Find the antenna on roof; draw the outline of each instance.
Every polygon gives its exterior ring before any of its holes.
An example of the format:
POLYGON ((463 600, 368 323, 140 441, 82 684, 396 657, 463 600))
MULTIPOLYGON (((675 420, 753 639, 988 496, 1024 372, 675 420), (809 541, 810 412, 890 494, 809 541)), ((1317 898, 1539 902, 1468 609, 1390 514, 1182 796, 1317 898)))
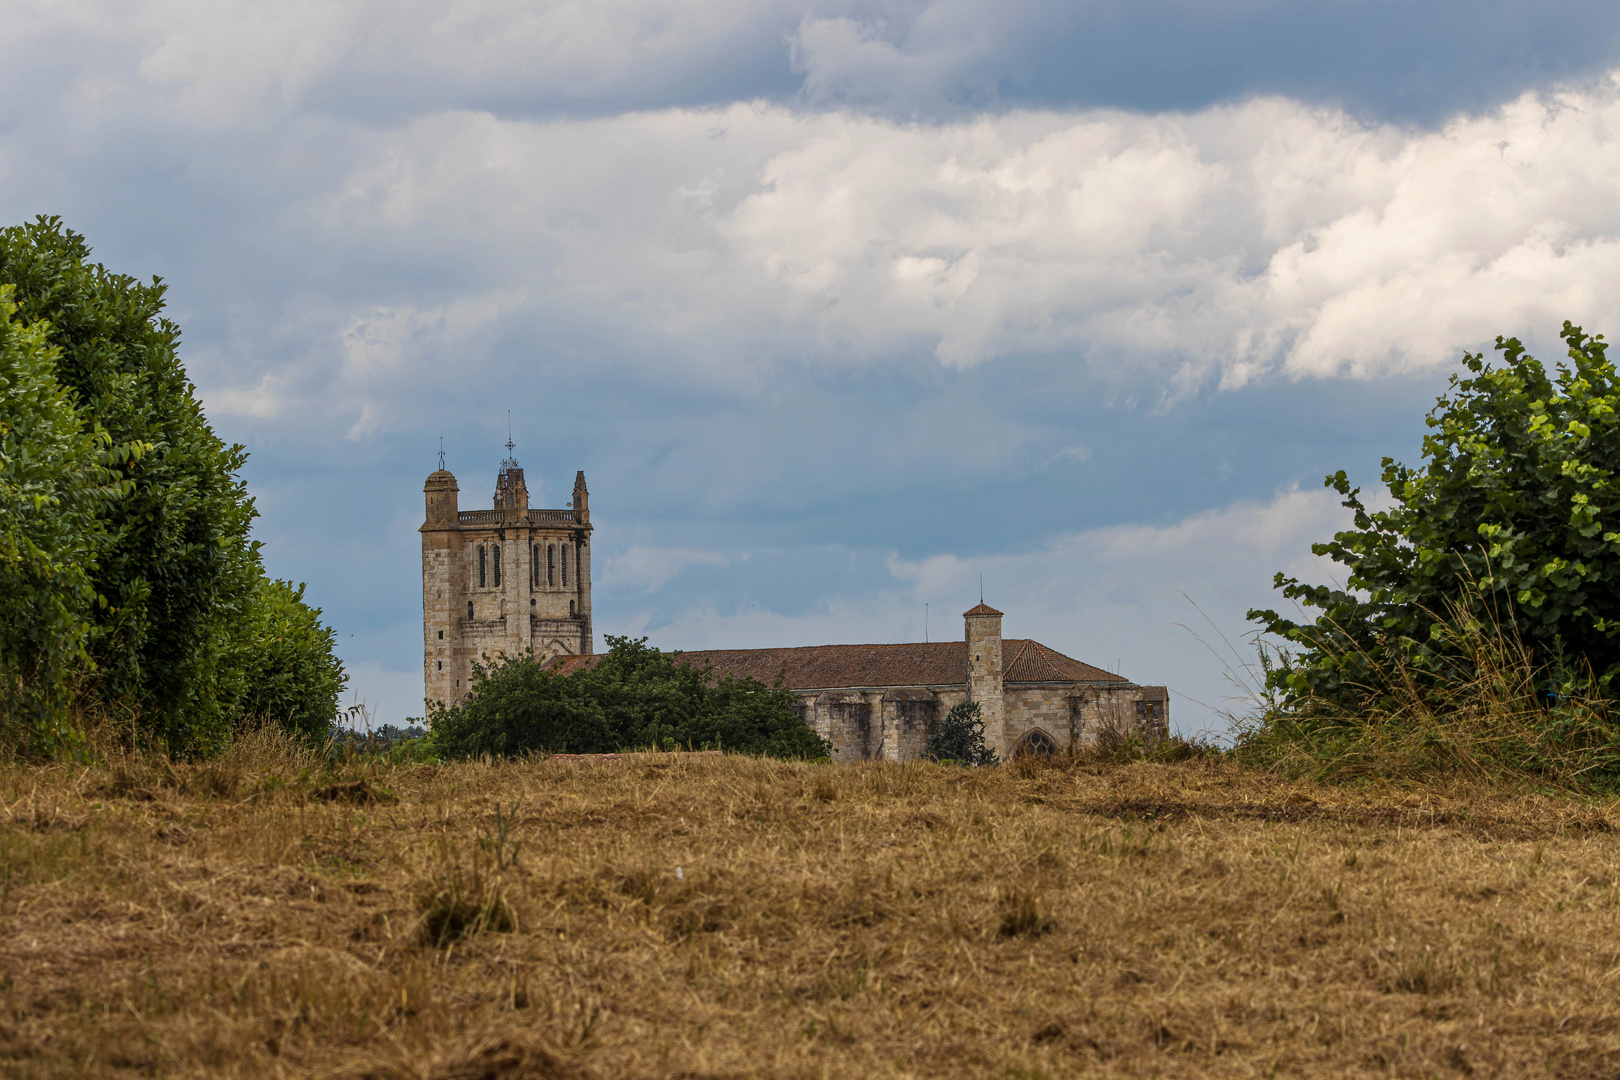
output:
POLYGON ((925 602, 925 643, 929 642, 928 625, 928 604, 925 602))
POLYGON ((443 436, 440 437, 440 447, 438 453, 438 466, 440 471, 445 470, 445 453, 443 445, 443 436))
POLYGON ((981 572, 980 577, 980 602, 981 606, 984 602, 983 589, 983 575, 981 572))

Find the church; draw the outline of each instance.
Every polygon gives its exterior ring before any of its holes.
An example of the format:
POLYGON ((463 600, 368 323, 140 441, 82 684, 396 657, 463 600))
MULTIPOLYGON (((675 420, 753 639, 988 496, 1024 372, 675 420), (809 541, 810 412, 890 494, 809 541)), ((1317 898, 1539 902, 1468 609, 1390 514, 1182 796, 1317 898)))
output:
MULTIPOLYGON (((780 679, 793 693, 802 721, 832 743, 834 761, 906 761, 921 758, 943 715, 966 699, 980 703, 988 743, 1002 758, 1092 744, 1111 735, 1152 739, 1168 735, 1168 692, 1164 686, 1143 686, 1028 639, 1003 639, 1002 613, 982 602, 965 612, 961 641, 692 651, 679 654, 687 662, 708 666, 716 676, 754 677, 771 686, 780 679)), ((489 510, 459 510, 456 478, 442 467, 427 478, 422 536, 425 689, 428 700, 448 705, 466 699, 473 662, 487 656, 532 654, 551 670, 569 674, 598 662, 592 639, 588 494, 583 473, 577 473, 570 508, 530 510, 524 476, 508 442, 489 510)))

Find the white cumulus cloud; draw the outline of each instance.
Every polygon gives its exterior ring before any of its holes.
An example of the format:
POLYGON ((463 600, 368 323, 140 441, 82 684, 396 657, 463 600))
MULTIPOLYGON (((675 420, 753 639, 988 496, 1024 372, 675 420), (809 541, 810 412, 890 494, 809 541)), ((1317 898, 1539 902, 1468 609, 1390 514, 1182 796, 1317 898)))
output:
POLYGON ((1151 379, 1170 395, 1215 382, 1234 388, 1258 377, 1374 377, 1446 365, 1499 332, 1548 336, 1566 316, 1603 330, 1620 312, 1609 283, 1620 269, 1620 192, 1610 180, 1620 162, 1620 95, 1612 82, 1587 92, 1525 97, 1487 115, 1460 117, 1434 133, 1363 125, 1341 114, 1272 98, 1185 115, 1018 113, 937 126, 755 105, 545 122, 445 111, 378 134, 338 188, 308 198, 290 215, 325 243, 412 253, 457 269, 462 290, 525 296, 520 304, 486 304, 491 316, 567 334, 614 362, 668 366, 751 387, 776 363, 882 363, 887 357, 928 355, 953 368, 1026 352, 1072 353, 1109 378, 1151 379))

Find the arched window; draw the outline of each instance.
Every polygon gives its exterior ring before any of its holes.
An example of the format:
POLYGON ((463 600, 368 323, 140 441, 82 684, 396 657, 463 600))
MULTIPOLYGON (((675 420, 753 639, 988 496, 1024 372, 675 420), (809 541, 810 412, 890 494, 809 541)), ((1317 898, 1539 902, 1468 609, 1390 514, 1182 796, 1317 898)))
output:
POLYGON ((569 612, 570 617, 574 617, 576 613, 575 608, 575 603, 574 599, 569 601, 570 605, 569 612))
POLYGON ((547 549, 547 582, 548 586, 554 586, 556 583, 556 550, 555 545, 548 544, 547 549))
POLYGON ((479 587, 482 588, 486 586, 486 552, 483 545, 479 545, 478 550, 478 571, 479 587))
POLYGON ((499 588, 501 584, 501 553, 499 545, 495 545, 492 550, 493 556, 493 583, 494 587, 499 588))
POLYGON ((470 621, 474 619, 474 610, 473 603, 470 599, 467 603, 467 619, 470 621))
POLYGON ((561 547, 561 584, 566 588, 569 582, 569 554, 570 546, 564 543, 561 547))
POLYGON ((1055 742, 1050 735, 1038 728, 1027 733, 1018 743, 1014 750, 1014 757, 1030 755, 1044 756, 1049 757, 1056 753, 1057 747, 1055 742))
POLYGON ((539 583, 539 545, 536 544, 531 546, 531 588, 539 583))

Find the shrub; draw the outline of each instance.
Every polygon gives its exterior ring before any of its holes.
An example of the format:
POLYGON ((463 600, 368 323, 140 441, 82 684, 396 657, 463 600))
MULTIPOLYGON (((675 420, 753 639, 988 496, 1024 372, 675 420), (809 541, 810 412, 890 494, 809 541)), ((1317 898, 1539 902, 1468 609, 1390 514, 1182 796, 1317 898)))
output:
POLYGON ((1385 457, 1382 477, 1394 504, 1389 510, 1369 511, 1342 471, 1326 479, 1354 514, 1354 527, 1312 548, 1348 569, 1345 589, 1308 585, 1278 573, 1275 583, 1285 596, 1318 614, 1301 623, 1264 609, 1249 616, 1287 644, 1267 682, 1292 707, 1308 700, 1329 700, 1342 708, 1383 707, 1384 675, 1398 670, 1416 686, 1464 684, 1473 677, 1476 655, 1447 624, 1512 627, 1534 670, 1547 673, 1561 661, 1590 665, 1604 693, 1620 668, 1620 405, 1620 385, 1603 341, 1566 322, 1561 333, 1569 359, 1552 375, 1514 339, 1497 338, 1502 363, 1490 366, 1478 353, 1463 356, 1471 377, 1455 377, 1428 417, 1422 467, 1410 468, 1385 457))
MULTIPOLYGON (((96 514, 126 492, 107 462, 118 461, 102 431, 83 427, 73 397, 55 379, 59 351, 49 343, 46 324, 22 325, 16 320, 11 285, 0 285, 0 736, 8 747, 46 753, 71 740, 65 718, 70 679, 85 666, 95 592, 89 576, 104 533, 96 514)), ((140 445, 120 452, 125 458, 139 454, 140 445)))
POLYGON ((608 635, 609 651, 588 669, 562 676, 527 656, 475 665, 472 689, 465 704, 449 707, 430 705, 430 740, 434 751, 448 758, 540 752, 608 752, 626 749, 720 749, 781 758, 819 758, 829 755, 828 745, 804 725, 792 708, 793 696, 783 685, 768 687, 757 679, 713 678, 711 669, 682 662, 678 653, 665 654, 639 640, 608 635))
POLYGON ((28 696, 33 728, 59 742, 68 730, 62 690, 70 656, 84 674, 81 710, 134 716, 136 738, 182 754, 219 749, 246 710, 267 711, 306 735, 324 731, 343 683, 342 667, 331 654, 331 635, 289 583, 266 581, 249 528, 256 512, 238 473, 246 457, 243 447, 222 442, 208 425, 178 356, 179 328, 163 316, 165 286, 157 279, 145 284, 90 263, 86 240, 49 217, 30 224, 0 230, 0 283, 8 284, 7 361, 27 390, 5 394, 3 421, 11 443, 36 438, 38 457, 17 456, 1 467, 0 536, 36 538, 0 553, 18 586, 7 595, 27 604, 0 650, 12 696, 28 696))
POLYGON ((303 603, 305 585, 259 576, 246 623, 237 637, 243 653, 236 660, 240 663, 242 689, 234 704, 234 715, 270 721, 313 742, 327 735, 346 681, 343 666, 334 654, 335 632, 320 621, 321 612, 303 603))
POLYGON ((980 706, 977 702, 965 701, 953 707, 941 723, 935 735, 930 738, 927 749, 928 756, 933 760, 970 766, 994 765, 998 763, 997 755, 985 743, 985 731, 980 706))

